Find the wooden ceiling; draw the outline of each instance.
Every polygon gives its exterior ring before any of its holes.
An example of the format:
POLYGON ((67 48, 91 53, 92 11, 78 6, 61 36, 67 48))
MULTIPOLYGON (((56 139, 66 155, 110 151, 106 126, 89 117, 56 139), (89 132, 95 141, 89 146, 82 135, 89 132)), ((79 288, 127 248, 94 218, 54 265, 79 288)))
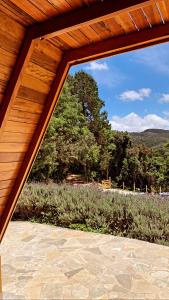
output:
POLYGON ((0 0, 0 240, 2 238, 15 207, 19 195, 30 171, 31 167, 43 138, 63 85, 71 65, 99 58, 117 54, 169 41, 169 0, 0 0))
POLYGON ((4 0, 6 1, 1 0, 0 2, 1 8, 2 11, 8 14, 8 15, 19 23, 25 26, 29 26, 35 23, 44 21, 52 18, 59 15, 64 15, 67 13, 84 6, 89 6, 93 3, 96 2, 100 2, 97 0, 4 0))
POLYGON ((51 43, 59 48, 64 51, 67 51, 71 49, 76 48, 93 43, 104 40, 113 37, 130 35, 128 34, 135 32, 139 32, 147 28, 152 28, 158 24, 166 24, 169 20, 169 2, 166 0, 160 0, 150 3, 146 4, 137 9, 127 9, 129 10, 115 15, 115 16, 103 18, 100 22, 94 22, 91 24, 86 26, 82 26, 74 30, 69 31, 64 33, 58 34, 54 37, 50 39, 51 43))

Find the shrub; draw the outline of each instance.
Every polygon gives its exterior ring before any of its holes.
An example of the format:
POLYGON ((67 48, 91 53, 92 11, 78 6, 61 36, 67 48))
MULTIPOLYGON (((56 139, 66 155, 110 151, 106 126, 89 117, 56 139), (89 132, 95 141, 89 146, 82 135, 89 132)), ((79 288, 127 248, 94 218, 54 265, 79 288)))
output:
POLYGON ((158 196, 138 195, 122 195, 117 193, 103 192, 93 187, 80 186, 58 185, 52 184, 48 185, 37 183, 28 183, 25 187, 21 195, 15 211, 13 219, 18 220, 27 220, 50 224, 87 231, 91 231, 116 235, 139 239, 155 243, 164 244, 169 245, 169 199, 164 199, 158 196))

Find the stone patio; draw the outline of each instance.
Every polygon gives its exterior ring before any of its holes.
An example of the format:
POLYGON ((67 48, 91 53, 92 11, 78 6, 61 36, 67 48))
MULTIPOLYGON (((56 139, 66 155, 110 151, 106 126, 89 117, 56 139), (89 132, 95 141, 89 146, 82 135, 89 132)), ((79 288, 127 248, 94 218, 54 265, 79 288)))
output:
POLYGON ((31 300, 36 299, 45 299, 49 300, 60 299, 169 299, 169 248, 141 241, 93 233, 88 233, 66 229, 58 228, 51 226, 26 222, 11 222, 1 246, 3 281, 3 299, 27 299, 31 300))

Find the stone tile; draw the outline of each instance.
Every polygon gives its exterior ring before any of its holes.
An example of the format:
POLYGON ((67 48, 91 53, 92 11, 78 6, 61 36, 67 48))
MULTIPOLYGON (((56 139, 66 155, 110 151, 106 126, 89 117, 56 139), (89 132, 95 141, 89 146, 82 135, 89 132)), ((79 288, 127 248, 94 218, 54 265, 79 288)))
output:
POLYGON ((83 271, 83 268, 79 268, 74 270, 73 270, 65 273, 65 274, 68 278, 72 277, 76 274, 80 272, 82 269, 83 271))
POLYGON ((131 239, 78 231, 51 226, 43 224, 38 224, 26 222, 11 222, 1 246, 3 286, 3 300, 30 300, 34 299, 43 300, 65 299, 69 300, 88 299, 117 299, 135 300, 158 299, 169 300, 169 248, 164 246, 152 244, 145 242, 131 239))
POLYGON ((116 276, 116 278, 120 285, 124 288, 130 290, 132 285, 132 280, 130 275, 128 274, 120 274, 116 276))

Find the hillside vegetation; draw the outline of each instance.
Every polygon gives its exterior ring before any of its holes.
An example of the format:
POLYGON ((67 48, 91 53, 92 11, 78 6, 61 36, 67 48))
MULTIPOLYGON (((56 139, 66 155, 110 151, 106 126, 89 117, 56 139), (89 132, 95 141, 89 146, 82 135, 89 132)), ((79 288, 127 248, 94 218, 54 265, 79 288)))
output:
POLYGON ((134 145, 140 144, 144 144, 148 147, 152 147, 161 145, 165 143, 169 140, 169 130, 157 129, 148 129, 142 132, 136 132, 130 133, 131 137, 132 140, 134 145))

